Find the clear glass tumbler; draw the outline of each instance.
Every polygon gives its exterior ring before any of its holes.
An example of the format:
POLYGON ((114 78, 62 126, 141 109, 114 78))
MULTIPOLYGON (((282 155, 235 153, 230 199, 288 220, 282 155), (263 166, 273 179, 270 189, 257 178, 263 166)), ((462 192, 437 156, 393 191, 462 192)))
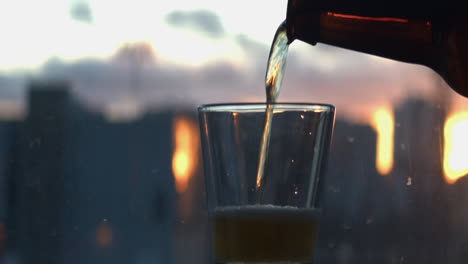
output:
POLYGON ((259 162, 259 155, 266 116, 267 104, 220 104, 199 106, 199 110, 207 199, 212 235, 213 263, 312 263, 316 238, 319 226, 321 189, 324 184, 323 177, 334 123, 335 109, 333 105, 319 104, 290 104, 278 103, 273 106, 272 122, 269 144, 260 188, 257 183, 257 173, 259 162))

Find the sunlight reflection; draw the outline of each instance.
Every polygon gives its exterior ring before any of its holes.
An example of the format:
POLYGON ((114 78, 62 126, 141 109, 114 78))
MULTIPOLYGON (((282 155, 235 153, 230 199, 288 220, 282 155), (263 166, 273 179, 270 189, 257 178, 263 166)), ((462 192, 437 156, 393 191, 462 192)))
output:
POLYGON ((177 192, 182 193, 186 191, 190 177, 193 175, 197 167, 199 143, 198 129, 196 123, 192 120, 185 117, 179 117, 175 120, 174 127, 174 144, 175 144, 172 161, 172 168, 176 182, 177 192))
POLYGON ((468 155, 466 155, 466 151, 468 148, 468 112, 451 114, 447 119, 444 126, 444 159, 443 163, 445 178, 448 183, 453 183, 461 177, 465 176, 468 172, 468 155))
POLYGON ((392 169, 393 165, 394 145, 394 117, 393 110, 389 107, 383 107, 374 112, 373 121, 374 128, 377 133, 377 139, 376 162, 376 167, 379 173, 383 175, 389 174, 392 169))

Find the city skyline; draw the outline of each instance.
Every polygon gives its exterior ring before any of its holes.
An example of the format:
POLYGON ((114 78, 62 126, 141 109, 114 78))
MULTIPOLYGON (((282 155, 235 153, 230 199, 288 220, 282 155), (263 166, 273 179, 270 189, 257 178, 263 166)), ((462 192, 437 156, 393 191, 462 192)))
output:
MULTIPOLYGON (((110 122, 97 112, 90 112, 76 101, 66 82, 39 82, 30 84, 28 105, 31 110, 24 121, 0 122, 0 188, 6 190, 0 200, 0 224, 6 228, 7 236, 1 254, 8 263, 82 263, 147 263, 159 260, 168 263, 206 263, 210 254, 200 148, 196 131, 196 116, 194 111, 184 112, 173 109, 146 114, 135 120, 110 122), (184 249, 186 255, 176 254, 184 249)), ((444 252, 451 252, 450 263, 463 263, 465 257, 457 245, 466 241, 463 218, 468 216, 464 209, 466 177, 451 183, 444 178, 442 164, 442 125, 447 116, 446 110, 420 98, 415 97, 406 100, 394 110, 394 162, 390 171, 379 172, 374 161, 378 153, 378 132, 371 125, 357 124, 341 118, 337 118, 326 179, 323 222, 317 250, 319 259, 323 262, 345 260, 351 263, 373 262, 388 263, 403 256, 412 263, 427 263, 426 255, 439 261, 447 257, 444 252), (437 241, 445 241, 442 247, 437 241)))

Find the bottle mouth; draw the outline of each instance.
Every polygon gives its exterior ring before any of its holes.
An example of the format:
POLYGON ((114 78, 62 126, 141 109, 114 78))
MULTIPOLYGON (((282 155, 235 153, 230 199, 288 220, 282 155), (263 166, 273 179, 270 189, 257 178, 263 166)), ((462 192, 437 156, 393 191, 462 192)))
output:
MULTIPOLYGON (((287 30, 288 44, 290 44, 296 39, 304 41, 312 45, 316 44, 318 40, 320 29, 320 20, 321 8, 311 8, 308 3, 311 1, 303 0, 288 0, 286 20, 285 21, 287 30)), ((316 1, 312 1, 313 5, 317 3, 316 1)))

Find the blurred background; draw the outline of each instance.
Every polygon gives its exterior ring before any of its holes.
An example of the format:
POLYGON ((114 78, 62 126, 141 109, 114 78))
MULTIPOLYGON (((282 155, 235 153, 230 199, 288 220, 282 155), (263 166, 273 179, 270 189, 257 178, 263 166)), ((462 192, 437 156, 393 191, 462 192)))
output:
MULTIPOLYGON (((103 263, 207 263, 210 255, 196 105, 204 103, 265 101, 264 78, 269 48, 276 28, 285 18, 287 1, 252 1, 174 0, 165 2, 138 0, 45 0, 41 1, 7 0, 0 2, 0 230, 0 263, 16 264, 103 263)), ((426 67, 402 63, 319 44, 313 47, 295 40, 290 46, 284 82, 279 101, 332 103, 337 106, 337 119, 330 157, 322 226, 319 238, 318 263, 468 263, 468 181, 464 177, 468 172, 468 101, 449 89, 441 78, 426 67)))

